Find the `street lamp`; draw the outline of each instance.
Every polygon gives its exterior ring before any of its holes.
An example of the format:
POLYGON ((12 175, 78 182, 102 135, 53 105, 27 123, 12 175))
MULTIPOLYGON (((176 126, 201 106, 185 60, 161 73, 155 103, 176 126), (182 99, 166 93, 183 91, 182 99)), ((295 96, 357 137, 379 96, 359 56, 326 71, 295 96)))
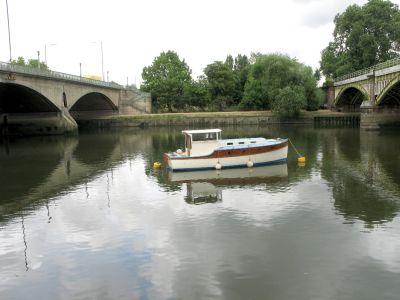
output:
MULTIPOLYGON (((103 44, 101 40, 100 42, 101 54, 101 58, 102 74, 102 79, 104 82, 104 69, 103 54, 103 44)), ((99 43, 96 41, 92 42, 90 43, 99 43)))
POLYGON ((47 63, 47 46, 54 46, 58 44, 45 44, 45 62, 46 66, 48 66, 47 63))
POLYGON ((38 59, 38 68, 40 71, 40 51, 37 51, 38 59))
POLYGON ((12 58, 11 45, 11 39, 10 30, 9 15, 8 4, 8 0, 6 0, 6 5, 7 15, 8 31, 9 43, 9 47, 10 63, 12 62, 12 58))

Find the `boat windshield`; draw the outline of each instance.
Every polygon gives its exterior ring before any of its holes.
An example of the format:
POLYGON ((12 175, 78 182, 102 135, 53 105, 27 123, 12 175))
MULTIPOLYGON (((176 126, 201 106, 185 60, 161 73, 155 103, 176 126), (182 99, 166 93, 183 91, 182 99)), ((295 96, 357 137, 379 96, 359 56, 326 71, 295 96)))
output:
POLYGON ((192 141, 204 141, 217 140, 218 134, 217 132, 207 132, 203 133, 193 133, 192 136, 192 141))

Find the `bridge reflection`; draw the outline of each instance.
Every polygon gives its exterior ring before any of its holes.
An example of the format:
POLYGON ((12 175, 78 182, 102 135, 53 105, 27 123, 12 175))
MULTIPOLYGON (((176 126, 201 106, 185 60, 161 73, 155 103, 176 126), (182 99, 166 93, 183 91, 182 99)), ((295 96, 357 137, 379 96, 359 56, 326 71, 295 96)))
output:
POLYGON ((98 176, 108 172, 128 157, 140 152, 145 152, 144 148, 148 147, 150 137, 145 138, 139 129, 122 135, 111 132, 83 133, 78 137, 51 136, 47 137, 33 137, 22 139, 10 139, 9 144, 0 144, 0 222, 5 222, 15 215, 25 211, 27 214, 31 210, 35 210, 39 206, 48 206, 49 200, 65 192, 73 189, 77 186, 86 184, 98 176))
MULTIPOLYGON (((350 131, 342 131, 330 139, 325 139, 323 163, 321 169, 321 174, 330 184, 334 201, 334 205, 338 213, 344 216, 347 221, 352 222, 356 219, 364 221, 367 227, 391 221, 397 215, 400 208, 399 198, 400 192, 399 172, 400 164, 398 160, 387 159, 393 156, 393 150, 400 148, 400 140, 394 136, 390 137, 374 132, 367 132, 360 135, 350 131), (359 145, 354 147, 349 145, 359 145)), ((387 133, 392 136, 397 133, 387 133)))

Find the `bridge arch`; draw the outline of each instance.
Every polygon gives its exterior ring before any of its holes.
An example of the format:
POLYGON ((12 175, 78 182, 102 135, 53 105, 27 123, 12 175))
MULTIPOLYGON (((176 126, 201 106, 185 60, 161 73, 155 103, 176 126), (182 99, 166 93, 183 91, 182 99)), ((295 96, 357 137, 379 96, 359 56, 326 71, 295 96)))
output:
POLYGON ((30 113, 57 113, 61 110, 51 101, 45 96, 39 92, 29 87, 23 85, 12 83, 4 83, 0 82, 0 113, 13 114, 17 114, 21 113, 25 114, 30 113))
POLYGON ((369 100, 368 93, 363 87, 356 85, 349 85, 342 89, 339 93, 336 98, 335 105, 337 108, 341 108, 344 110, 351 111, 358 110, 360 107, 363 101, 369 100))
POLYGON ((105 95, 101 93, 95 92, 91 92, 82 96, 78 99, 74 103, 69 110, 72 116, 77 119, 80 119, 88 115, 107 115, 114 114, 118 112, 117 106, 113 103, 111 99, 105 95))
POLYGON ((382 91, 379 95, 377 99, 376 105, 381 106, 399 106, 400 104, 400 76, 396 76, 398 77, 393 78, 382 91))

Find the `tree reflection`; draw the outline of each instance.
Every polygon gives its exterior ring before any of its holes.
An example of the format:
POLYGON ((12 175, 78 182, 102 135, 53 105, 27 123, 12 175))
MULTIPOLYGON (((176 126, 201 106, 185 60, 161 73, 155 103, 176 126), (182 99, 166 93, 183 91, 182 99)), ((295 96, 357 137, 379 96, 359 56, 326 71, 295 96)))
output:
POLYGON ((400 192, 400 188, 397 181, 398 177, 391 176, 391 170, 400 168, 399 162, 391 160, 394 143, 399 143, 395 140, 381 139, 379 133, 348 131, 338 131, 332 138, 324 140, 323 163, 321 170, 322 175, 329 183, 332 188, 332 192, 334 200, 334 206, 337 210, 339 214, 343 215, 348 222, 357 219, 364 221, 367 227, 372 227, 376 224, 392 221, 399 211, 399 207, 398 196, 400 192), (389 140, 391 144, 390 148, 387 144, 389 140))

